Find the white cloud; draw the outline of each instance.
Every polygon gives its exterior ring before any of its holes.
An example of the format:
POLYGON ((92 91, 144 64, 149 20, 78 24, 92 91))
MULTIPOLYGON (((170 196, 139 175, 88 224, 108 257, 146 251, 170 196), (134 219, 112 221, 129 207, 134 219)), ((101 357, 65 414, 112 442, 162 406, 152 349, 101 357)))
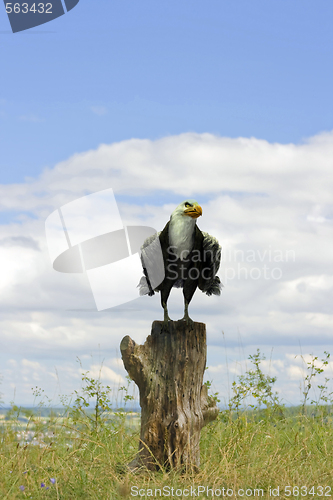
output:
POLYGON ((123 377, 116 373, 110 368, 106 366, 92 365, 89 370, 89 373, 91 377, 95 379, 99 379, 103 382, 108 384, 111 383, 123 384, 125 380, 123 377))
MULTIPOLYGON (((203 217, 198 220, 198 227, 216 236, 224 247, 220 275, 225 284, 221 297, 207 297, 197 292, 190 307, 192 318, 207 323, 208 345, 221 346, 222 340, 220 333, 223 329, 231 347, 239 329, 244 345, 261 347, 267 351, 273 346, 288 346, 288 352, 297 352, 300 341, 304 352, 311 346, 320 352, 331 349, 331 300, 333 285, 331 267, 333 234, 332 173, 333 133, 322 133, 300 144, 273 144, 253 138, 228 139, 206 134, 184 134, 155 141, 132 139, 75 155, 42 173, 38 179, 21 184, 0 186, 0 209, 24 214, 21 218, 1 227, 0 250, 1 282, 0 287, 2 315, 0 336, 6 353, 17 362, 24 358, 45 366, 49 362, 62 368, 66 381, 61 389, 68 385, 76 357, 95 351, 99 343, 105 351, 119 352, 119 343, 124 335, 129 334, 138 342, 143 342, 154 319, 163 317, 158 296, 142 298, 119 309, 97 313, 88 281, 84 275, 59 274, 52 270, 44 234, 44 220, 55 209, 85 194, 112 187, 118 197, 121 216, 125 224, 142 224, 162 229, 176 204, 187 197, 196 198, 203 207, 203 217)), ((284 370, 290 370, 290 376, 295 376, 295 361, 287 359, 281 351, 280 357, 271 364, 272 374, 282 377, 284 370)), ((173 291, 170 301, 170 315, 176 319, 182 316, 182 301, 180 293, 173 291)), ((226 374, 225 363, 211 350, 208 364, 214 374, 226 374)), ((111 361, 104 380, 118 380, 125 375, 124 368, 111 361)), ((230 369, 235 376, 239 371, 235 363, 230 369)), ((6 384, 13 383, 7 379, 2 384, 2 393, 6 384)), ((50 388, 55 380, 50 374, 50 388)))
POLYGON ((214 373, 224 372, 225 370, 225 365, 221 364, 218 364, 220 365, 208 367, 208 371, 214 373))
POLYGON ((39 362, 34 362, 27 359, 22 359, 22 366, 27 369, 32 369, 37 370, 41 369, 41 366, 39 362))
POLYGON ((298 380, 298 381, 302 379, 306 376, 306 371, 300 367, 295 365, 288 366, 287 373, 291 380, 298 380))

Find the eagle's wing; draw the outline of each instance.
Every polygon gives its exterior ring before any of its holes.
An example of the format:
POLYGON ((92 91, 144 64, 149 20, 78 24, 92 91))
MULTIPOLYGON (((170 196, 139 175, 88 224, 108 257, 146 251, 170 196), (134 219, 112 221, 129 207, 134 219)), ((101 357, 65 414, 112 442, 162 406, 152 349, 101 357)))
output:
POLYGON ((141 250, 140 256, 144 273, 144 275, 140 280, 138 286, 140 295, 144 295, 148 294, 150 296, 154 295, 154 292, 164 279, 165 275, 165 270, 163 254, 164 249, 162 248, 164 240, 164 233, 167 237, 167 231, 168 223, 162 232, 158 232, 147 238, 141 247, 140 252, 141 250))
POLYGON ((221 258, 221 247, 216 238, 202 231, 203 238, 202 247, 202 268, 198 286, 200 290, 201 290, 209 296, 213 294, 216 295, 220 295, 223 285, 220 281, 219 277, 215 275, 219 270, 221 258))
POLYGON ((151 284, 149 279, 148 272, 149 262, 154 260, 154 253, 150 250, 152 249, 151 245, 154 245, 159 236, 160 232, 157 232, 146 239, 141 247, 140 251, 140 256, 142 264, 144 275, 140 280, 139 284, 138 284, 140 296, 148 294, 150 296, 154 295, 154 291, 151 284))

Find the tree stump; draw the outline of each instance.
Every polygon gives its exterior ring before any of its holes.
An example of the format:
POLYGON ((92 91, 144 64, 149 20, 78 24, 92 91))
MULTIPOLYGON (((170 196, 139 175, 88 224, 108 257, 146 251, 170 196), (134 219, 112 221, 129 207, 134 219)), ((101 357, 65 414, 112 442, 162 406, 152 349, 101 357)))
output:
POLYGON ((203 377, 206 365, 206 331, 205 324, 195 322, 191 331, 184 321, 169 322, 169 332, 162 331, 163 321, 153 321, 151 333, 143 345, 138 345, 128 335, 122 339, 120 347, 125 368, 133 381, 137 384, 140 394, 141 418, 141 430, 138 457, 128 465, 133 470, 143 466, 151 470, 156 470, 162 467, 174 468, 197 469, 200 464, 199 440, 202 427, 217 417, 218 411, 215 400, 208 396, 207 388, 203 383, 203 377))

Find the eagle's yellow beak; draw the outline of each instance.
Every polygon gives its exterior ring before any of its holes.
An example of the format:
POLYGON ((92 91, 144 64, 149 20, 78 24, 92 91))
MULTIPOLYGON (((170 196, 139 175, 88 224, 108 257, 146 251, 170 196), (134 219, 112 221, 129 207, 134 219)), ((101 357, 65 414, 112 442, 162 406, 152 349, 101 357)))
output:
POLYGON ((202 209, 200 205, 195 205, 192 207, 186 208, 184 211, 184 213, 192 218, 197 218, 202 215, 202 209))

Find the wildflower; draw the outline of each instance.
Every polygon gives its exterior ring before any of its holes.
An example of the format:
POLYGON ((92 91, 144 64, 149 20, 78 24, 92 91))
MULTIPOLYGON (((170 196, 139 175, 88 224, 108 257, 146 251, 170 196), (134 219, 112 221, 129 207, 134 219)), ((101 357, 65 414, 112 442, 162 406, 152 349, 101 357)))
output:
POLYGON ((45 488, 45 483, 43 481, 41 484, 42 489, 44 486, 45 488))
POLYGON ((23 474, 25 474, 29 471, 24 471, 23 474))
POLYGON ((19 487, 21 491, 24 491, 25 490, 25 486, 22 485, 19 487))
POLYGON ((50 478, 50 482, 53 484, 55 484, 56 480, 55 478, 50 478))

